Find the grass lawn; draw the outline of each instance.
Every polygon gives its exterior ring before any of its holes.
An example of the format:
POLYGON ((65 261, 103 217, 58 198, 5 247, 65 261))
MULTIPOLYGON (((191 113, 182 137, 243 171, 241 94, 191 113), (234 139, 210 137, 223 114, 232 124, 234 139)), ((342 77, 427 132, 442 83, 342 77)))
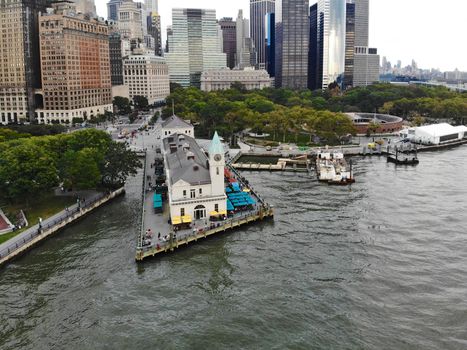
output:
POLYGON ((8 205, 2 208, 7 217, 14 223, 18 212, 22 209, 25 214, 29 224, 29 226, 20 230, 6 234, 0 236, 0 244, 17 235, 32 226, 38 223, 40 217, 44 219, 48 218, 65 209, 65 207, 73 205, 76 201, 75 197, 71 196, 55 196, 51 194, 34 200, 30 200, 29 205, 22 203, 8 205))

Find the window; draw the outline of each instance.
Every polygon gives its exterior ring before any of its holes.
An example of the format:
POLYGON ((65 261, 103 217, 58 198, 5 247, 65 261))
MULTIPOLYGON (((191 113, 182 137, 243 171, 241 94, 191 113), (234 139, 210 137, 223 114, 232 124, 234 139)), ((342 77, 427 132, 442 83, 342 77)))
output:
POLYGON ((196 193, 195 189, 191 189, 193 190, 190 190, 190 198, 195 198, 195 193, 196 193))
POLYGON ((181 216, 185 216, 185 208, 180 208, 180 214, 181 216))
POLYGON ((202 195, 202 188, 200 188, 199 191, 199 195, 202 195))
POLYGON ((219 175, 219 167, 216 167, 216 175, 219 175))
POLYGON ((215 207, 214 209, 217 213, 219 210, 219 205, 217 204, 215 204, 215 207))
POLYGON ((183 191, 183 196, 186 197, 187 193, 186 192, 188 191, 184 190, 183 191))

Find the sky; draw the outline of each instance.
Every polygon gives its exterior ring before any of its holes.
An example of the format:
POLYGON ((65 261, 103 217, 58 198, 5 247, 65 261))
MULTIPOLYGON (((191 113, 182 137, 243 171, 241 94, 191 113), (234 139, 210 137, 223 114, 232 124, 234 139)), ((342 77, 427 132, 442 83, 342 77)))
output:
MULTIPOLYGON (((378 52, 381 57, 385 56, 394 66, 398 59, 402 61, 403 66, 409 65, 414 58, 420 68, 438 68, 444 71, 450 71, 456 68, 462 71, 467 71, 467 28, 465 24, 467 11, 467 0, 370 0, 370 46, 378 48, 378 52)), ((171 9, 175 7, 188 8, 205 8, 216 9, 218 18, 225 17, 231 17, 236 18, 239 9, 244 9, 244 17, 249 17, 249 0, 159 0, 159 11, 161 15, 164 43, 165 41, 165 28, 171 24, 171 9)), ((107 18, 106 6, 107 0, 95 0, 99 16, 107 18)), ((309 4, 314 4, 317 0, 311 0, 309 4)))

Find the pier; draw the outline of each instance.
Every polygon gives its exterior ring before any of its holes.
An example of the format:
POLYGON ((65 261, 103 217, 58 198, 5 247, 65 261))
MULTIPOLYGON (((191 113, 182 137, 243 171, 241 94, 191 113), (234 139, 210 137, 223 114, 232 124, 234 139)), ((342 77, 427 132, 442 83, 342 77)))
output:
POLYGON ((274 213, 273 207, 266 203, 244 177, 229 164, 224 163, 224 154, 217 133, 211 142, 209 152, 201 148, 196 140, 186 134, 174 133, 164 139, 159 147, 157 137, 151 137, 145 150, 142 189, 142 198, 141 219, 138 231, 135 260, 141 261, 159 254, 172 252, 180 247, 195 243, 202 239, 222 234, 233 229, 273 217, 274 213))

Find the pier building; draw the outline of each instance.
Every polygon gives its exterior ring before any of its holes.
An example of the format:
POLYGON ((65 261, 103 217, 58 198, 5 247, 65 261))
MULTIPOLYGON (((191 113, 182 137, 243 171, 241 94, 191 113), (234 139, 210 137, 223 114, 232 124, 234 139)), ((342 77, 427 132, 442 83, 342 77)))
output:
POLYGON ((175 115, 173 115, 168 118, 162 123, 162 139, 168 136, 175 134, 184 134, 194 138, 194 126, 188 122, 179 117, 175 115))
POLYGON ((223 147, 216 132, 209 148, 208 155, 197 143, 194 138, 183 134, 173 134, 163 140, 169 203, 170 209, 170 215, 172 222, 179 222, 190 223, 194 220, 210 219, 210 213, 223 213, 227 214, 226 197, 224 186, 224 174, 225 160, 223 147))

